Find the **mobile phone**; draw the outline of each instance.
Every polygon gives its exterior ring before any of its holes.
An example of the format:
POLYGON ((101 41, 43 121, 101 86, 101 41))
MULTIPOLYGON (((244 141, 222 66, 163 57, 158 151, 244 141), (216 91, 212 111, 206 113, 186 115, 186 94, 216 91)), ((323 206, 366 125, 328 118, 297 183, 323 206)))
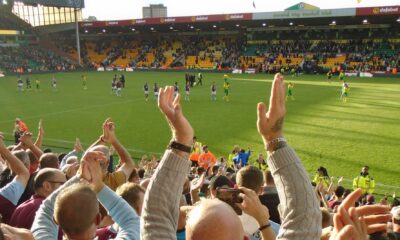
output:
POLYGON ((242 215, 242 209, 240 209, 237 205, 237 203, 242 203, 243 200, 239 195, 242 191, 238 189, 230 188, 217 188, 217 198, 225 202, 230 205, 233 209, 238 215, 242 215))

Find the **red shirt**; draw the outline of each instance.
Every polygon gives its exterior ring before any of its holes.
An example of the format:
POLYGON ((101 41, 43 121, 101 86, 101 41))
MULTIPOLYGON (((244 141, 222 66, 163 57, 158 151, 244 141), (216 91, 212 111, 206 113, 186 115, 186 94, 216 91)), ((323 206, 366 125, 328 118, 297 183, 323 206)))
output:
POLYGON ((15 209, 14 213, 13 213, 9 224, 12 226, 20 228, 31 229, 35 216, 36 212, 45 198, 41 197, 42 196, 33 195, 31 198, 24 202, 15 209))
POLYGON ((8 224, 10 220, 11 216, 16 208, 16 206, 9 200, 1 195, 0 196, 0 214, 1 214, 3 219, 3 223, 4 223, 8 224))
POLYGON ((110 229, 112 227, 108 226, 106 227, 100 228, 96 230, 96 235, 98 238, 98 240, 105 240, 114 239, 117 235, 117 233, 116 233, 110 229))

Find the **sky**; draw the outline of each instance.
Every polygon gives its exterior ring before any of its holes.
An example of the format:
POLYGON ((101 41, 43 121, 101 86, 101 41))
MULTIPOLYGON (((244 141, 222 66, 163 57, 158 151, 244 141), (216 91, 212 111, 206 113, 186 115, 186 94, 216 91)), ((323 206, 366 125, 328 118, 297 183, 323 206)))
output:
MULTIPOLYGON (((85 7, 83 10, 83 17, 94 16, 99 20, 111 20, 134 19, 142 18, 142 7, 151 4, 163 4, 167 7, 168 17, 185 16, 236 13, 263 12, 282 11, 287 8, 300 2, 302 0, 254 0, 256 8, 253 7, 253 0, 85 0, 85 7)), ((400 5, 400 0, 362 0, 360 4, 357 0, 305 0, 304 2, 324 9, 345 8, 363 7, 400 5)))

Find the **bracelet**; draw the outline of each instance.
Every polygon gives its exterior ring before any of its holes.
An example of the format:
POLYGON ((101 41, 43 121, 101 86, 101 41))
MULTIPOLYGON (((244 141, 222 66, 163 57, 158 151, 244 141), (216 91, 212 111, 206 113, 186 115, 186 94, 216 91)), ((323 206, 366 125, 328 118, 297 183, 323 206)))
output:
POLYGON ((267 228, 271 227, 271 224, 269 223, 267 224, 266 224, 258 228, 259 231, 262 231, 266 229, 267 228))
POLYGON ((284 147, 287 146, 287 142, 285 138, 281 137, 277 138, 276 138, 268 142, 267 143, 266 150, 272 152, 284 147))
POLYGON ((175 149, 183 152, 188 153, 190 154, 192 150, 192 147, 179 143, 175 141, 173 141, 168 145, 168 149, 175 149))

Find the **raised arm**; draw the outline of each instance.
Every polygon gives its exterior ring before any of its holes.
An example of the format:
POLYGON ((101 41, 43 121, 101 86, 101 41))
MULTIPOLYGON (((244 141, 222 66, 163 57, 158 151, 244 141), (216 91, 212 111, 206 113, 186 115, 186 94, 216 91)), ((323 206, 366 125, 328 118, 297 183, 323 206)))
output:
POLYGON ((83 154, 83 149, 81 144, 79 138, 76 138, 76 140, 74 144, 74 149, 68 153, 68 154, 64 156, 60 164, 60 168, 61 168, 66 165, 68 158, 72 156, 77 156, 79 160, 80 159, 82 152, 83 154))
POLYGON ((30 176, 29 171, 20 160, 11 153, 7 148, 4 143, 4 138, 1 132, 0 134, 0 153, 5 161, 7 162, 11 170, 15 175, 15 179, 22 184, 25 189, 26 186, 30 176))
POLYGON ((62 191, 67 187, 71 185, 79 182, 79 176, 75 176, 67 181, 66 183, 60 186, 60 187, 44 200, 39 209, 37 210, 34 221, 31 228, 31 231, 35 239, 58 239, 58 229, 59 229, 58 225, 54 222, 53 218, 54 214, 54 205, 58 194, 62 191))
POLYGON ((283 76, 280 74, 276 74, 272 86, 268 113, 266 107, 263 103, 258 103, 258 117, 257 124, 258 130, 270 155, 268 162, 277 187, 282 211, 281 210, 282 224, 277 239, 320 239, 321 233, 321 215, 318 202, 307 174, 294 150, 287 145, 283 135, 282 129, 286 111, 285 106, 285 88, 283 76))
POLYGON ((112 145, 119 156, 121 164, 123 165, 119 168, 119 170, 124 172, 126 179, 128 179, 132 171, 135 166, 134 162, 131 157, 129 153, 119 141, 115 133, 115 125, 109 117, 104 123, 103 126, 103 133, 102 140, 112 145))
POLYGON ((44 135, 44 130, 42 122, 42 119, 40 119, 39 122, 38 131, 38 135, 36 140, 34 144, 36 146, 40 149, 42 146, 44 135))
POLYGON ((170 86, 160 90, 159 100, 158 104, 161 111, 165 116, 172 132, 172 140, 184 146, 185 150, 178 150, 176 146, 171 149, 166 151, 150 183, 145 196, 141 224, 141 240, 164 239, 176 239, 177 221, 178 223, 180 197, 181 197, 183 186, 186 176, 189 171, 190 167, 189 155, 193 137, 193 129, 182 113, 179 99, 180 95, 175 98, 173 96, 174 88, 170 86))
POLYGON ((90 176, 87 177, 97 195, 98 199, 108 212, 114 221, 118 224, 119 228, 118 234, 115 239, 139 239, 140 235, 139 231, 140 229, 140 219, 137 215, 133 208, 124 200, 103 183, 103 175, 99 160, 106 157, 100 152, 94 152, 98 155, 93 158, 89 159, 85 159, 83 164, 87 165, 88 172, 90 176))
POLYGON ((39 159, 43 153, 41 149, 35 145, 32 141, 32 134, 28 132, 24 132, 20 139, 21 142, 24 147, 30 149, 35 156, 39 159))

